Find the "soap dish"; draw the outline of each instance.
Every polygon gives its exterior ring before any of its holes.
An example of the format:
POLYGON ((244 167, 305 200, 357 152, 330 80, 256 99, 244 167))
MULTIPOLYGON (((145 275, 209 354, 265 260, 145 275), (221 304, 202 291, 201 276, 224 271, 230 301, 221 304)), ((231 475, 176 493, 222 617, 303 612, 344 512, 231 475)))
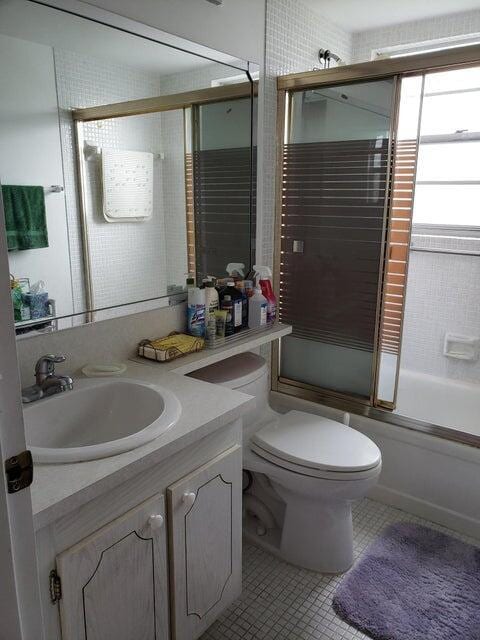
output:
POLYGON ((124 363, 117 363, 99 364, 95 363, 86 365, 82 368, 82 373, 87 377, 104 377, 117 376, 121 375, 126 371, 127 367, 124 363))

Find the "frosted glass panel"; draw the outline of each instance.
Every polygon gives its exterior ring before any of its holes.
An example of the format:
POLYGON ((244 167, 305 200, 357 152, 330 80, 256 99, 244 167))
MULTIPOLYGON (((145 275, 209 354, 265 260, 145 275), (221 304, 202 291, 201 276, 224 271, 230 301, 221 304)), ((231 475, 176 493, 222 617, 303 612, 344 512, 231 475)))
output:
POLYGON ((383 254, 385 205, 390 144, 389 136, 393 96, 393 79, 358 83, 293 93, 290 138, 284 149, 282 228, 282 256, 279 307, 280 320, 293 325, 293 334, 283 339, 281 353, 281 378, 366 399, 370 398, 375 357, 379 277, 383 254))

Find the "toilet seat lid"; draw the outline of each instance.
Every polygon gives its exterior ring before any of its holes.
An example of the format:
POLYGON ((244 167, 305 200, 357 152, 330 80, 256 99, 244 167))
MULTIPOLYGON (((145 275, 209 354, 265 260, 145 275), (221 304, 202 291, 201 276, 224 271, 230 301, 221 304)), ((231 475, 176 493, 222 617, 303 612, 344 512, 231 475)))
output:
POLYGON ((252 436, 252 440, 257 446, 282 460, 295 463, 307 468, 341 472, 351 472, 367 470, 377 466, 381 460, 381 454, 376 444, 365 435, 341 423, 319 416, 298 411, 290 411, 264 427, 252 436))

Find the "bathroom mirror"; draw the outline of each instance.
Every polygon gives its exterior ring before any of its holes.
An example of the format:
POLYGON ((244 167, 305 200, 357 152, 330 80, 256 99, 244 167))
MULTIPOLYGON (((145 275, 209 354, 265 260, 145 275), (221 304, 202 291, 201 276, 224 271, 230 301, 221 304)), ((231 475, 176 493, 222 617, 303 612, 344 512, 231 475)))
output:
POLYGON ((251 268, 255 228, 255 153, 256 75, 252 64, 151 29, 139 36, 143 26, 124 20, 135 27, 132 32, 28 0, 10 0, 0 5, 0 177, 17 335, 28 335, 159 307, 181 299, 187 273, 194 273, 199 281, 207 275, 224 276, 227 262, 244 262, 246 271, 251 268))

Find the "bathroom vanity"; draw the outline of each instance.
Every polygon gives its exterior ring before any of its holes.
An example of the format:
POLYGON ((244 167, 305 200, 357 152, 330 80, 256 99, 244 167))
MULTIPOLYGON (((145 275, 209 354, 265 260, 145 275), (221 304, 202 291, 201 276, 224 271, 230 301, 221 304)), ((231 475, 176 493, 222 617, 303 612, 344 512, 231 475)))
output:
POLYGON ((147 366, 131 363, 127 369, 130 377, 174 391, 182 406, 181 416, 174 426, 155 440, 131 451, 113 457, 74 463, 37 465, 32 490, 45 634, 49 640, 111 639, 121 637, 190 640, 199 636, 241 592, 241 510, 242 478, 241 415, 252 403, 251 397, 147 366))

